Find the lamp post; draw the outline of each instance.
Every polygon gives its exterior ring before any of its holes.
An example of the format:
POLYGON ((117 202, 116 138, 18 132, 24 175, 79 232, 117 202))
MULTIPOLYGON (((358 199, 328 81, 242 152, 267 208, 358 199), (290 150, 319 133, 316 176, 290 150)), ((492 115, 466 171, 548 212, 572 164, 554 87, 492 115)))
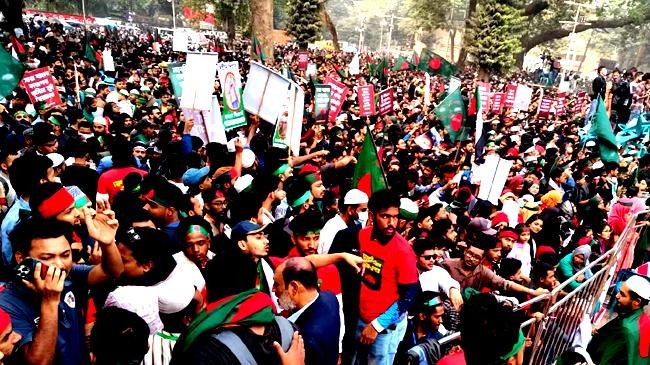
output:
POLYGON ((167 0, 171 2, 172 10, 172 24, 174 29, 176 29, 176 19, 175 4, 175 0, 167 0))
POLYGON ((380 51, 381 52, 383 48, 383 30, 386 25, 387 25, 386 21, 382 18, 382 19, 380 22, 380 39, 378 51, 380 51))

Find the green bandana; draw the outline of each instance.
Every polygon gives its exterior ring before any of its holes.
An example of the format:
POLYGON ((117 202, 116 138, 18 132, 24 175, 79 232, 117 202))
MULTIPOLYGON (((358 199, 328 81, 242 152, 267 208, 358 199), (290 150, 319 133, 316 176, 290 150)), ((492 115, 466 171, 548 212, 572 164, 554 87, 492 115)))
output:
POLYGON ((289 165, 288 164, 284 164, 282 165, 271 174, 274 176, 279 176, 284 173, 289 169, 289 165))
POLYGON ((310 192, 308 191, 307 191, 290 205, 294 208, 303 204, 312 196, 310 192))
POLYGON ((61 124, 54 116, 50 116, 48 119, 49 122, 55 125, 60 127, 61 125, 61 124))
POLYGON ((199 233, 207 237, 211 236, 210 235, 205 229, 203 226, 199 225, 190 225, 186 233, 187 234, 195 233, 199 233))

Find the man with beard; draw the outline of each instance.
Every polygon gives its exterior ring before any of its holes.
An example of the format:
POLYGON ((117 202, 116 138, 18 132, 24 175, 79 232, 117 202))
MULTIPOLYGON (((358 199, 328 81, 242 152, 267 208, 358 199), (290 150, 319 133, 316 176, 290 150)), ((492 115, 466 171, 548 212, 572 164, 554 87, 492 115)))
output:
POLYGON ((635 365, 650 364, 650 316, 643 310, 648 304, 650 297, 650 283, 646 277, 635 275, 624 282, 616 296, 617 303, 615 309, 618 315, 615 319, 609 322, 599 329, 588 346, 588 350, 595 364, 635 365))
POLYGON ((314 265, 306 259, 301 257, 292 257, 276 268, 274 277, 273 292, 277 295, 280 308, 292 312, 288 319, 297 325, 304 339, 305 345, 305 364, 311 364, 336 365, 338 360, 339 346, 339 335, 340 325, 343 321, 339 316, 339 303, 333 293, 327 290, 319 291, 319 280, 314 265))
POLYGON ((415 255, 408 243, 396 230, 399 214, 400 202, 399 197, 394 191, 382 190, 372 194, 368 205, 373 217, 373 225, 363 229, 358 233, 359 250, 363 259, 371 262, 364 264, 365 270, 362 277, 359 298, 359 317, 356 329, 356 338, 358 343, 357 356, 363 363, 392 364, 399 344, 405 334, 407 322, 406 313, 417 295, 418 283, 415 255))
POLYGON ((210 188, 200 193, 204 203, 204 218, 210 223, 213 236, 216 237, 225 232, 228 227, 228 219, 226 214, 228 205, 229 204, 228 199, 222 191, 215 187, 210 188))
POLYGON ((176 232, 180 222, 182 204, 185 197, 179 188, 166 181, 161 181, 153 187, 151 191, 143 195, 145 201, 144 208, 151 216, 157 227, 167 234, 170 240, 170 253, 176 253, 182 250, 182 246, 180 243, 179 232, 176 232))

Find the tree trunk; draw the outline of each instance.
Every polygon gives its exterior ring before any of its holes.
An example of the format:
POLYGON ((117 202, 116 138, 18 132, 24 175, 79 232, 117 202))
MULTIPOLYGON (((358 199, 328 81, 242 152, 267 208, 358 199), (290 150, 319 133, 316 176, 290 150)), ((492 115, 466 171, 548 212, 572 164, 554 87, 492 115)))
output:
POLYGON ((226 5, 222 5, 222 14, 224 26, 226 33, 228 37, 228 44, 230 48, 233 44, 234 40, 236 31, 235 26, 236 25, 234 8, 226 5))
MULTIPOLYGON (((465 21, 465 30, 469 29, 471 26, 471 20, 476 10, 478 4, 478 0, 469 0, 467 10, 465 21)), ((465 64, 467 56, 466 43, 466 38, 468 33, 469 32, 465 31, 463 37, 463 42, 459 53, 458 60, 456 64, 459 69, 463 68, 465 64)))
POLYGON ((319 11, 321 19, 323 23, 326 27, 331 35, 332 39, 333 46, 336 51, 340 51, 340 46, 339 44, 337 30, 330 17, 325 6, 325 3, 320 3, 319 7, 319 11))
POLYGON ((456 29, 451 29, 449 30, 450 50, 450 62, 454 63, 455 59, 455 39, 457 31, 456 29))
POLYGON ((250 9, 251 13, 251 17, 254 21, 251 22, 251 31, 254 37, 258 38, 267 57, 266 64, 274 64, 272 32, 273 30, 273 0, 249 0, 250 9))

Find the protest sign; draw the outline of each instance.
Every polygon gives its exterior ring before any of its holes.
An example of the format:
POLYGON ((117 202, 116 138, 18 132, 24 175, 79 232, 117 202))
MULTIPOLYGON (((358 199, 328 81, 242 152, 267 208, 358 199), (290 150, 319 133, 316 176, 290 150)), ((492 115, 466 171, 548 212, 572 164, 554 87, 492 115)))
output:
POLYGON ((491 112, 498 113, 500 113, 503 107, 505 99, 506 94, 504 93, 494 93, 492 97, 492 99, 491 112))
POLYGON ((212 107, 212 95, 214 91, 214 75, 216 75, 218 58, 218 54, 200 53, 188 53, 185 67, 183 71, 184 79, 182 84, 183 94, 180 104, 180 108, 209 111, 212 107))
POLYGON ((62 102, 60 95, 55 85, 55 82, 47 67, 45 67, 25 72, 21 81, 29 97, 32 104, 43 102, 46 109, 55 106, 60 105, 62 102))
POLYGON ((286 101, 286 92, 292 82, 284 77, 280 74, 261 64, 256 62, 251 62, 246 84, 243 93, 244 107, 247 112, 257 115, 264 120, 272 124, 275 124, 282 108, 286 101))
POLYGON ((374 86, 372 85, 359 86, 357 89, 359 109, 359 116, 364 117, 371 116, 376 114, 374 86))
POLYGON ((313 116, 316 121, 327 121, 330 106, 331 86, 329 85, 317 84, 315 86, 314 101, 314 105, 313 116))
POLYGON ((556 115, 564 115, 566 112, 566 93, 559 93, 556 95, 555 102, 555 111, 556 115))
POLYGON ((223 96, 223 125, 226 131, 246 124, 246 119, 244 111, 244 105, 242 105, 242 98, 241 78, 239 72, 239 66, 237 61, 231 62, 222 62, 217 65, 218 73, 223 96))
POLYGON ((174 52, 188 52, 188 34, 182 29, 175 29, 173 34, 172 45, 174 52))
POLYGON ((485 157, 485 162, 479 166, 477 173, 480 177, 480 185, 478 197, 480 199, 490 201, 493 205, 498 205, 501 194, 507 180, 510 169, 513 163, 512 161, 503 159, 496 155, 489 155, 485 157))
POLYGON ((199 137, 204 143, 215 142, 221 144, 227 144, 227 139, 221 115, 218 96, 214 95, 212 97, 212 106, 211 111, 203 111, 187 109, 183 109, 183 113, 186 119, 190 117, 194 119, 194 126, 190 132, 191 135, 199 137))
POLYGON ((484 110, 490 110, 490 100, 491 84, 487 82, 479 82, 478 85, 479 92, 481 100, 481 105, 484 110))
POLYGON ((544 95, 540 100, 539 105, 537 116, 537 117, 542 119, 546 119, 550 116, 551 106, 553 102, 553 99, 549 96, 544 95))
POLYGON ((504 105, 507 108, 512 108, 514 104, 517 90, 517 85, 512 84, 508 84, 506 88, 506 93, 504 105))
POLYGON ((589 97, 587 93, 583 91, 578 93, 577 96, 573 112, 582 115, 586 114, 585 113, 586 106, 589 102, 589 97))
POLYGON ((169 63, 168 66, 168 71, 173 90, 176 98, 180 100, 182 96, 182 86, 184 79, 183 73, 185 65, 184 63, 169 63))
POLYGON ((295 83, 291 83, 288 89, 277 120, 273 137, 273 146, 281 148, 289 148, 294 156, 298 156, 300 151, 300 140, 302 133, 302 126, 304 106, 304 93, 301 87, 295 83))
POLYGON ((394 98, 393 95, 393 90, 391 87, 380 92, 378 96, 379 112, 381 116, 388 114, 393 111, 394 98))
POLYGON ((523 85, 518 85, 517 88, 515 98, 513 105, 513 109, 516 111, 528 111, 532 97, 533 89, 527 86, 523 85))
POLYGON ((360 73, 360 62, 359 55, 357 52, 351 61, 348 67, 349 74, 352 75, 356 75, 360 73))
POLYGON ((324 84, 332 86, 331 87, 330 107, 329 114, 329 121, 334 122, 340 111, 342 107, 342 104, 347 94, 348 88, 342 83, 333 78, 331 75, 328 75, 325 80, 324 84))
POLYGON ((305 77, 308 79, 316 76, 317 72, 317 68, 316 64, 313 63, 309 63, 305 72, 305 77))
POLYGON ((112 51, 109 47, 107 50, 106 48, 102 54, 103 68, 106 71, 110 72, 114 72, 115 71, 115 67, 114 60, 112 55, 112 51))
POLYGON ((457 88, 462 86, 462 82, 459 78, 452 76, 451 75, 449 82, 449 92, 451 92, 457 88))
POLYGON ((309 62, 309 53, 307 52, 302 51, 298 53, 298 66, 299 70, 307 70, 307 69, 309 62))

